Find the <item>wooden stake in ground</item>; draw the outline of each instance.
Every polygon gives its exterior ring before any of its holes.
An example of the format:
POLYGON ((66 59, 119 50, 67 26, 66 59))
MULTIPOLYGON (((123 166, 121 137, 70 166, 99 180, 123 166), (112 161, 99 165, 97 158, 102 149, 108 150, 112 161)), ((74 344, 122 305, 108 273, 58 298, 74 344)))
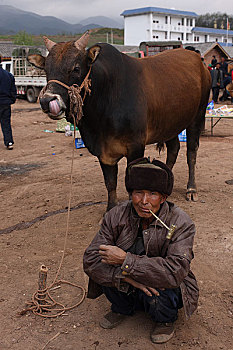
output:
POLYGON ((39 304, 43 304, 46 297, 46 293, 47 289, 46 286, 47 278, 48 268, 46 266, 42 265, 39 272, 38 289, 38 300, 39 304))

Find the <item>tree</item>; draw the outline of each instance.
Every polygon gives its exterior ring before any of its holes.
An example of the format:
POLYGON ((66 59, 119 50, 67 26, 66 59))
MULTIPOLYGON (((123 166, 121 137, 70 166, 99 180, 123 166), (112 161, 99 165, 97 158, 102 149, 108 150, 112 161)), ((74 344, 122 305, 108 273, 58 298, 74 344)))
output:
POLYGON ((28 45, 33 46, 34 44, 33 38, 32 35, 28 34, 26 31, 21 31, 17 33, 15 37, 13 42, 15 43, 13 44, 22 45, 28 45))
POLYGON ((202 15, 199 16, 196 21, 196 26, 199 27, 204 27, 213 28, 217 27, 219 29, 227 29, 227 18, 228 18, 230 29, 233 29, 233 16, 231 15, 227 15, 226 13, 222 13, 218 12, 211 14, 209 13, 202 15))

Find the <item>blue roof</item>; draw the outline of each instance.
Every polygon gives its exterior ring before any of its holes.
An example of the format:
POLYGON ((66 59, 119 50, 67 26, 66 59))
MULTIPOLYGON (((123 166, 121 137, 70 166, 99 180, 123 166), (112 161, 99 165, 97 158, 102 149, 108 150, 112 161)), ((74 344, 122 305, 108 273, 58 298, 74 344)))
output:
MULTIPOLYGON (((191 29, 193 30, 191 31, 196 32, 207 33, 218 34, 227 35, 227 30, 223 29, 208 28, 204 27, 195 27, 191 29)), ((233 35, 233 30, 228 30, 228 34, 231 35, 233 35)))
POLYGON ((155 7, 145 7, 143 8, 133 9, 129 10, 125 10, 125 11, 121 13, 121 16, 126 16, 137 15, 150 12, 160 13, 169 14, 180 15, 192 17, 196 17, 198 16, 195 12, 183 11, 178 10, 170 9, 155 7))
MULTIPOLYGON (((221 42, 219 42, 217 43, 223 47, 233 47, 233 44, 229 43, 221 42)), ((226 51, 227 51, 227 50, 226 49, 226 51)))

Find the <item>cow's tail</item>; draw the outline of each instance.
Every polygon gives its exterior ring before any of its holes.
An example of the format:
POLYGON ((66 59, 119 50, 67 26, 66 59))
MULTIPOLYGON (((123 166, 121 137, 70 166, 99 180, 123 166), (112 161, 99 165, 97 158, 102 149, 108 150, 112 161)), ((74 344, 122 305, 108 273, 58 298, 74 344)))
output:
POLYGON ((156 150, 160 151, 159 152, 160 155, 161 151, 164 151, 165 147, 165 146, 164 142, 158 142, 156 145, 156 150))

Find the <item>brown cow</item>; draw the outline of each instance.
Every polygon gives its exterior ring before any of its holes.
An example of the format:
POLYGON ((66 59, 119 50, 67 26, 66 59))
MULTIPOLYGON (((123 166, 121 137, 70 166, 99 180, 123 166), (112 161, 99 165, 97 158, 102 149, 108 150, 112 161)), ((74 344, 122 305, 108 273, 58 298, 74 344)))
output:
MULTIPOLYGON (((121 53, 109 44, 97 44, 86 50, 89 35, 85 33, 79 40, 56 44, 47 38, 44 38, 49 54, 46 58, 39 55, 31 55, 27 59, 37 67, 45 69, 48 82, 47 87, 40 99, 42 110, 54 119, 60 119, 65 111, 66 118, 70 121, 70 101, 67 89, 74 84, 81 85, 91 68, 89 77, 91 81, 91 94, 86 96, 83 106, 83 115, 78 125, 82 138, 89 151, 99 159, 108 192, 108 210, 117 203, 116 191, 117 181, 118 161, 125 156, 129 162, 144 155, 144 149, 147 144, 160 143, 166 143, 167 149, 167 164, 171 169, 175 163, 179 150, 178 134, 185 128, 187 132, 187 159, 189 170, 186 199, 191 200, 197 200, 197 193, 195 181, 195 165, 200 133, 204 123, 205 113, 210 91, 210 75, 197 53, 183 49, 169 50, 152 57, 140 59, 134 58, 121 53)), ((80 93, 83 97, 84 90, 80 93)))

